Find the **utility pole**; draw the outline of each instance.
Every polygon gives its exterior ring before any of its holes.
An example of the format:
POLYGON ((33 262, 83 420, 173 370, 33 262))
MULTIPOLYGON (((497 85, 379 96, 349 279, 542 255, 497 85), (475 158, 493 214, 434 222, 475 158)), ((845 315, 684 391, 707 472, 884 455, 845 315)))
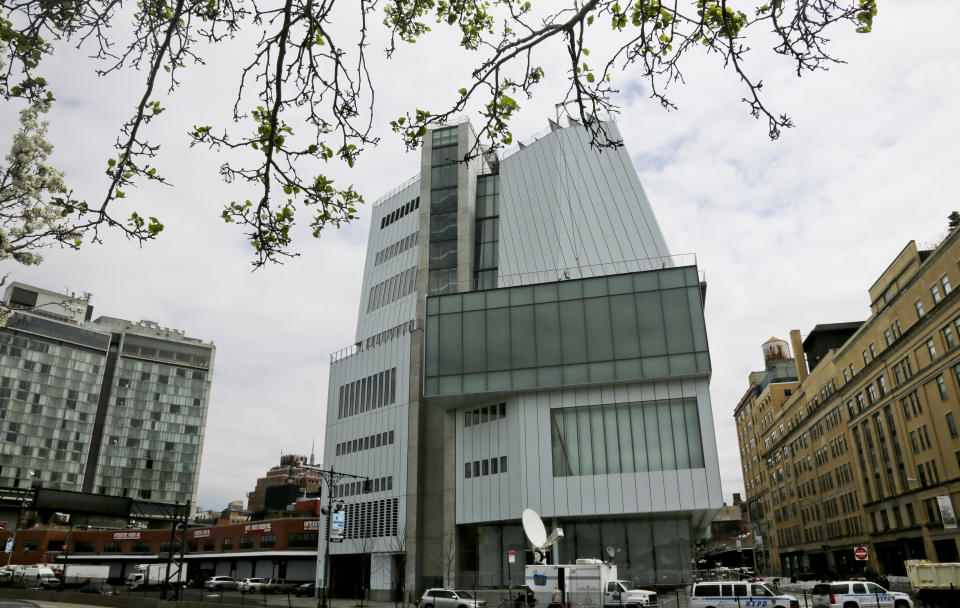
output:
MULTIPOLYGON (((329 597, 330 549, 331 517, 333 510, 333 490, 343 479, 354 479, 369 482, 369 477, 334 471, 332 467, 328 469, 304 464, 290 465, 288 476, 288 481, 292 480, 294 467, 319 473, 327 490, 328 495, 327 504, 324 515, 326 519, 324 535, 318 534, 318 542, 317 551, 319 556, 321 538, 325 538, 323 577, 316 585, 317 603, 318 608, 328 608, 329 597)), ((367 483, 363 484, 363 493, 369 492, 367 483)))

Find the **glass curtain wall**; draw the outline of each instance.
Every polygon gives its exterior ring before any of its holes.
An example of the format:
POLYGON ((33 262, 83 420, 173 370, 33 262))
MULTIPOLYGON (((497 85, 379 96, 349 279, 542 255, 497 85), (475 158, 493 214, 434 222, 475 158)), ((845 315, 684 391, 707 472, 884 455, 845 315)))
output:
POLYGON ((477 176, 477 192, 476 211, 477 215, 475 268, 476 290, 484 290, 497 288, 498 251, 499 231, 499 174, 477 176))
POLYGON ((597 406, 561 408, 551 410, 551 433, 553 472, 554 477, 611 474, 626 474, 640 472, 704 468, 704 463, 699 416, 695 398, 597 406))
POLYGON ((457 194, 458 150, 457 142, 458 127, 454 126, 432 131, 431 188, 430 231, 429 242, 429 279, 428 290, 431 295, 456 292, 457 240, 457 215, 458 203, 457 194))
POLYGON ((427 299, 424 395, 433 396, 654 378, 708 373, 710 369, 705 327, 696 267, 672 269, 449 295, 427 299))
MULTIPOLYGON (((0 486, 27 487, 38 482, 49 488, 80 491, 83 479, 84 461, 89 450, 107 353, 44 339, 36 339, 5 330, 0 330, 0 437, 3 441, 0 451, 0 486)), ((109 337, 64 325, 64 331, 84 339, 84 343, 101 342, 109 346, 109 337)), ((60 324, 19 315, 22 327, 39 320, 32 327, 43 325, 48 334, 54 334, 60 324)))
MULTIPOLYGON (((692 542, 690 520, 682 517, 667 518, 637 518, 622 520, 579 519, 575 521, 559 519, 558 524, 564 531, 564 537, 558 544, 560 564, 573 564, 579 558, 597 558, 609 560, 605 547, 613 547, 615 555, 612 561, 617 565, 619 578, 629 580, 640 586, 690 584, 691 578, 692 542)), ((520 525, 504 524, 459 526, 461 554, 456 585, 466 589, 516 586, 524 583, 524 561, 532 559, 520 525), (506 552, 515 550, 518 558, 514 564, 507 563, 506 552)))

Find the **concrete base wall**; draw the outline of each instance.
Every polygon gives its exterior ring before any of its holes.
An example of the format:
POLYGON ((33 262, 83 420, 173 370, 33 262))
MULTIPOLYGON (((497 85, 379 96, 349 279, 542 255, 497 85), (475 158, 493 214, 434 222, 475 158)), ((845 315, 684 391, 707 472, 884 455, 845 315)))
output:
POLYGON ((138 596, 112 596, 64 591, 60 592, 47 590, 11 589, 0 589, 0 599, 15 599, 32 601, 56 602, 112 608, 207 608, 214 605, 222 605, 218 603, 208 602, 184 601, 176 602, 138 596))

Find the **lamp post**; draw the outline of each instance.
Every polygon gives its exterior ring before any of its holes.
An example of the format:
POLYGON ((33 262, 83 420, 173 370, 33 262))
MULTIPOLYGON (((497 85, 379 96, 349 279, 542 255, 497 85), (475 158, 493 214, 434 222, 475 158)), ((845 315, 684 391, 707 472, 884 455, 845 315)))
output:
MULTIPOLYGON (((330 546, 331 516, 333 509, 333 494, 332 489, 344 479, 353 479, 369 481, 369 477, 334 471, 332 467, 328 469, 300 463, 289 467, 288 482, 294 478, 293 470, 295 466, 301 469, 319 473, 328 493, 327 505, 323 513, 326 519, 325 534, 321 535, 318 530, 318 538, 317 553, 320 554, 320 540, 325 537, 324 564, 322 580, 318 571, 315 575, 317 604, 318 608, 327 608, 329 598, 330 546), (322 583, 322 594, 320 581, 322 583)), ((366 482, 364 486, 364 493, 368 492, 366 482)))
MULTIPOLYGON (((16 524, 14 528, 13 535, 11 539, 11 545, 10 550, 7 554, 7 565, 10 565, 12 558, 12 554, 15 548, 15 544, 17 533, 23 519, 26 502, 24 494, 20 498, 20 509, 16 524)), ((31 470, 28 474, 29 485, 31 488, 35 472, 31 470)))

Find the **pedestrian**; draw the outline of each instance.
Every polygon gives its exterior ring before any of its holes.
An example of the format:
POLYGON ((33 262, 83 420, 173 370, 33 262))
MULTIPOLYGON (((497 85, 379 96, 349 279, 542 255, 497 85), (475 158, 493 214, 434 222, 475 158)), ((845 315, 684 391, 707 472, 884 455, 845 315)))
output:
POLYGON ((563 591, 557 587, 552 594, 551 603, 548 608, 562 608, 563 596, 563 591))
POLYGON ((517 596, 514 600, 514 608, 523 608, 526 601, 526 597, 524 592, 521 589, 517 596))

